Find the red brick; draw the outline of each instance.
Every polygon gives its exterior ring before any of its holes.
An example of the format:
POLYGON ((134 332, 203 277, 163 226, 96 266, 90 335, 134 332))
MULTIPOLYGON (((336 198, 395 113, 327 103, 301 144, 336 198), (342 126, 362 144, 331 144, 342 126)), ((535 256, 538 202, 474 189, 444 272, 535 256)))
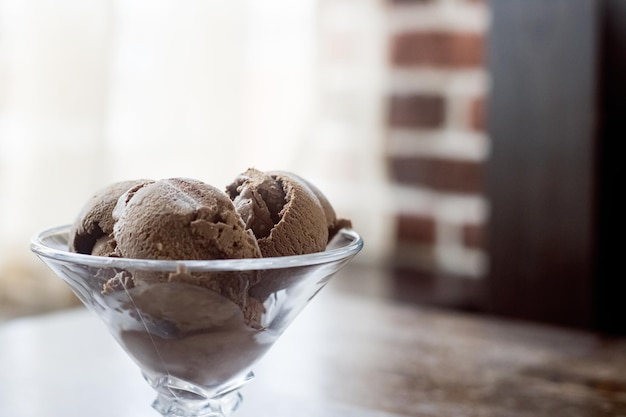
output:
POLYGON ((432 217, 412 214, 398 214, 396 218, 396 236, 398 241, 406 241, 414 243, 428 244, 432 244, 435 242, 436 234, 436 225, 435 221, 432 217))
POLYGON ((427 66, 461 68, 470 67, 480 67, 484 65, 485 42, 484 35, 476 33, 441 32, 419 32, 400 33, 392 39, 391 56, 392 63, 398 66, 427 66))
POLYGON ((424 187, 440 191, 479 194, 484 191, 484 165, 479 162, 417 156, 413 157, 395 156, 390 159, 390 174, 397 183, 424 187))
POLYGON ((480 224, 464 224, 462 230, 462 235, 463 243, 466 247, 478 249, 482 249, 486 248, 485 235, 485 226, 480 224))
POLYGON ((468 120, 469 118, 469 126, 472 130, 479 131, 486 131, 486 101, 484 97, 477 97, 470 101, 468 120))
POLYGON ((445 101, 443 97, 438 95, 395 95, 390 98, 388 121, 389 125, 395 127, 422 128, 438 128, 442 126, 445 118, 445 101))

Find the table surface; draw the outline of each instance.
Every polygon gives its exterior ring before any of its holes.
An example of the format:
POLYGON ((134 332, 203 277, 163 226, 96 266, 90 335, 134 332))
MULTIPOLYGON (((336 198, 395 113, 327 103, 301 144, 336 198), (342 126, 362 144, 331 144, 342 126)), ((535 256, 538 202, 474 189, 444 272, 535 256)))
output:
MULTIPOLYGON (((291 417, 498 416, 521 417, 562 416, 575 417, 626 416, 626 339, 611 339, 590 333, 398 304, 393 302, 323 291, 302 313, 255 369, 256 378, 243 389, 244 401, 236 417, 291 417)), ((38 317, 15 320, 0 326, 0 417, 112 417, 158 416, 150 406, 154 395, 134 365, 95 316, 82 309, 38 317)))

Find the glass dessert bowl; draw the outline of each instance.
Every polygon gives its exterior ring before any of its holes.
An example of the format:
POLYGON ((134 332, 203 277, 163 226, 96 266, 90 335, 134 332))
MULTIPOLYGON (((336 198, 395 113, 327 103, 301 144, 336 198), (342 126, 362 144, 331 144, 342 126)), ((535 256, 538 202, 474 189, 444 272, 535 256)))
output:
POLYGON ((364 245, 361 236, 349 229, 342 229, 329 244, 325 251, 311 254, 269 258, 192 261, 148 260, 93 256, 68 252, 69 225, 43 231, 32 239, 31 250, 66 282, 86 307, 101 318, 117 341, 140 368, 146 381, 156 390, 157 396, 152 406, 164 416, 177 417, 209 416, 214 417, 230 416, 243 400, 238 389, 253 377, 252 369, 309 301, 324 287, 330 277, 354 257, 364 245))

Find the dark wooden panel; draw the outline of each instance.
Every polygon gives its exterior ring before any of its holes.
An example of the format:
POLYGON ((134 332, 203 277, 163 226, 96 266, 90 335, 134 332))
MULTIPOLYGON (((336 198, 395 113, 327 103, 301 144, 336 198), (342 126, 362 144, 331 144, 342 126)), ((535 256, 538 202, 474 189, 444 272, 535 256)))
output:
POLYGON ((492 206, 488 238, 491 263, 489 282, 489 308, 495 313, 576 326, 592 326, 592 283, 595 216, 595 133, 598 23, 597 19, 598 3, 586 0, 499 0, 490 3, 493 15, 489 46, 489 67, 493 81, 488 114, 493 151, 488 162, 488 197, 492 206))
POLYGON ((623 196, 623 182, 626 177, 626 163, 624 159, 624 143, 626 139, 626 120, 624 113, 626 106, 626 2, 622 0, 605 0, 603 10, 602 51, 602 90, 599 153, 599 209, 598 260, 596 274, 596 324, 603 331, 626 333, 626 275, 623 270, 624 246, 623 240, 626 233, 626 207, 623 196))

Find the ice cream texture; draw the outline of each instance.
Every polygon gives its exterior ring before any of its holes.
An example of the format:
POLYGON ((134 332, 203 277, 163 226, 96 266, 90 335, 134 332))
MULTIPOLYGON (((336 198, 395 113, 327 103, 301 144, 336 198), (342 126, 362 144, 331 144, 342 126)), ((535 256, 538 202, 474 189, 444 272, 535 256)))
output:
POLYGON ((227 192, 233 201, 238 212, 248 228, 254 232, 263 256, 266 257, 296 255, 323 251, 331 238, 341 227, 350 227, 350 221, 337 218, 334 210, 326 198, 317 188, 297 175, 286 172, 274 171, 265 173, 255 169, 248 169, 227 187, 227 192))
MULTIPOLYGON (((264 172, 251 168, 240 174, 222 190, 197 179, 179 178, 156 180, 141 179, 114 183, 98 191, 89 199, 72 225, 68 241, 70 251, 95 256, 155 260, 198 260, 241 259, 309 254, 324 251, 331 238, 343 227, 352 227, 348 220, 338 218, 327 198, 311 183, 292 173, 281 171, 264 172)), ((297 291, 298 282, 312 278, 304 271, 292 270, 287 276, 280 270, 189 271, 183 268, 175 271, 135 270, 103 270, 94 274, 94 287, 99 289, 103 302, 114 307, 117 316, 110 318, 117 338, 150 375, 171 374, 208 387, 227 376, 240 375, 251 360, 263 354, 275 339, 283 317, 277 316, 280 291, 297 291)))
POLYGON ((263 172, 252 168, 241 174, 223 191, 199 180, 184 178, 173 178, 156 181, 143 179, 117 182, 97 191, 87 202, 73 224, 69 239, 70 251, 93 255, 143 259, 199 260, 208 259, 234 259, 296 255, 323 251, 329 241, 340 228, 351 227, 350 221, 338 218, 327 198, 311 183, 292 173, 280 171, 263 172))
POLYGON ((145 180, 132 180, 113 183, 98 191, 87 201, 72 226, 69 237, 69 247, 72 252, 105 256, 113 254, 113 233, 114 221, 112 217, 112 212, 115 207, 120 196, 133 187, 145 183, 145 180))

